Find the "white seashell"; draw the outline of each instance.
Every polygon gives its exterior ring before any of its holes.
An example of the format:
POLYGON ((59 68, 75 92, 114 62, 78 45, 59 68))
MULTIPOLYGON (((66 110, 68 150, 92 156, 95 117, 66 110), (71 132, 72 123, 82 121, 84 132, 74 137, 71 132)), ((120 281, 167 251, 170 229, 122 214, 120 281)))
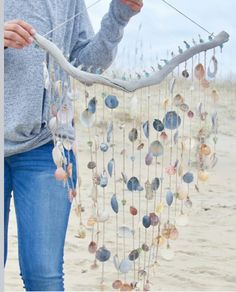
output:
POLYGON ((80 117, 80 121, 82 125, 86 128, 91 128, 93 125, 95 121, 95 116, 94 114, 90 112, 87 109, 81 113, 80 117))
POLYGON ((63 141, 63 145, 66 150, 69 151, 72 149, 72 143, 67 139, 63 141))
POLYGON ((118 236, 124 238, 132 238, 134 234, 134 230, 132 230, 128 227, 124 225, 120 227, 119 226, 118 232, 118 236))
POLYGON ((57 167, 61 167, 63 160, 63 156, 58 146, 55 146, 52 151, 52 154, 53 160, 57 167))
POLYGON ((99 210, 97 216, 97 221, 100 222, 105 222, 110 219, 108 218, 110 217, 108 212, 105 210, 101 212, 99 210))
POLYGON ((132 269, 133 263, 128 259, 123 259, 120 264, 119 269, 121 273, 127 273, 132 269))
POLYGON ((58 118, 54 117, 50 119, 49 124, 50 125, 48 125, 51 132, 54 133, 55 133, 55 132, 57 128, 57 119, 58 118))
POLYGON ((45 62, 43 62, 43 71, 44 83, 44 87, 47 91, 49 89, 50 83, 50 79, 48 70, 47 66, 45 62))
POLYGON ((119 271, 120 263, 118 256, 119 255, 115 255, 113 258, 113 262, 115 267, 117 271, 119 271))

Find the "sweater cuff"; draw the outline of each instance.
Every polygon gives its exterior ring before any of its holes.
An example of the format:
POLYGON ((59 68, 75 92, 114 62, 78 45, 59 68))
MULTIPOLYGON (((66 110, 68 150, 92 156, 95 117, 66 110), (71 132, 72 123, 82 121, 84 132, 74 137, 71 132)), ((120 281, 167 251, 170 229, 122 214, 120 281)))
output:
POLYGON ((119 0, 113 0, 111 3, 111 12, 113 16, 118 23, 123 26, 126 26, 129 21, 131 17, 137 14, 137 12, 133 11, 130 7, 126 5, 119 0))

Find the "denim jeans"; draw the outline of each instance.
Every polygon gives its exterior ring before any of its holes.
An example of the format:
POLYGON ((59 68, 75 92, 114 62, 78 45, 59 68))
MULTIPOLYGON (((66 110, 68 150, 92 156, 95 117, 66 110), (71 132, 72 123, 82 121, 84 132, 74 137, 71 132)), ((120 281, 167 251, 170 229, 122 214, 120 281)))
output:
MULTIPOLYGON (((5 264, 7 256, 7 237, 11 195, 12 190, 14 201, 16 214, 18 235, 18 248, 20 272, 26 291, 64 291, 63 270, 63 264, 64 246, 67 227, 71 204, 68 198, 68 192, 61 181, 56 181, 54 174, 56 167, 52 159, 52 154, 53 144, 49 143, 30 151, 5 158, 4 165, 4 192, 5 208, 4 212, 5 228, 5 264)), ((66 156, 70 155, 70 160, 73 165, 73 183, 76 184, 76 175, 75 158, 72 151, 69 152, 65 151, 66 156)))

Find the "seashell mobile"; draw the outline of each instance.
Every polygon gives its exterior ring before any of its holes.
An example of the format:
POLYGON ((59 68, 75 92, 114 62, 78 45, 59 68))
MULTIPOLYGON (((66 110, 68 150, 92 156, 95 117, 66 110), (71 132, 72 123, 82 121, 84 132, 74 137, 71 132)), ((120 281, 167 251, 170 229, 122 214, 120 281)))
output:
POLYGON ((88 252, 94 256, 91 267, 100 269, 102 286, 108 262, 112 260, 115 278, 110 280, 109 286, 120 291, 142 290, 147 291, 151 289, 150 284, 151 270, 158 266, 159 256, 170 262, 174 256, 173 247, 179 236, 179 228, 188 225, 188 217, 194 200, 192 195, 199 190, 202 183, 206 182, 217 161, 216 147, 218 126, 217 107, 219 95, 214 88, 214 82, 218 69, 217 53, 230 36, 224 31, 214 37, 210 36, 208 41, 189 45, 185 40, 186 50, 179 48, 179 54, 164 62, 164 66, 158 65, 127 78, 111 77, 85 72, 72 66, 55 45, 37 33, 34 40, 39 47, 46 50, 52 57, 48 67, 44 66, 45 87, 49 94, 51 107, 49 127, 52 132, 55 144, 52 154, 56 167, 55 178, 64 182, 69 198, 74 204, 79 223, 78 237, 88 239, 88 252), (70 158, 65 156, 65 150, 74 150, 77 163, 77 186, 73 185, 72 174, 73 170, 70 158), (75 141, 68 136, 58 135, 64 129, 73 131, 74 126, 76 135, 75 141), (109 238, 106 229, 112 230, 113 238, 109 238), (56 74, 58 67, 63 69, 60 74, 56 74), (80 176, 83 168, 84 177, 80 176))

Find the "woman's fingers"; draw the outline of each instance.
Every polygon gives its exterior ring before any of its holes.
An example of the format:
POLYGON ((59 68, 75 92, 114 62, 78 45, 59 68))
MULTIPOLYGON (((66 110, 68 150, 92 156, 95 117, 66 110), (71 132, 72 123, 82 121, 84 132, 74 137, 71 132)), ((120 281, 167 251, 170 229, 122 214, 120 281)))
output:
POLYGON ((33 36, 35 32, 35 31, 31 25, 22 20, 11 20, 13 21, 6 22, 4 25, 4 46, 9 47, 16 48, 20 48, 28 45, 32 43, 33 41, 32 35, 33 36))

